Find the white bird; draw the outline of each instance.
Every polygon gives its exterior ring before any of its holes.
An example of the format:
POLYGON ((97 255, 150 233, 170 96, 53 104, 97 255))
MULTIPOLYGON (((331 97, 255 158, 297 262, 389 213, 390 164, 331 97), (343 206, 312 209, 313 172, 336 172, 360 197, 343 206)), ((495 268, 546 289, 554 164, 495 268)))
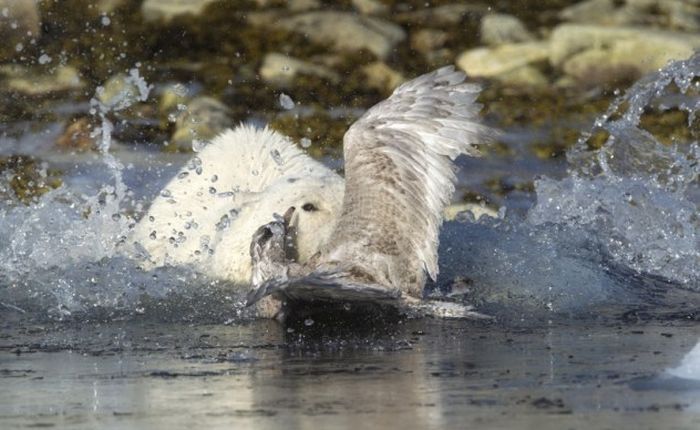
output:
MULTIPOLYGON (((493 132, 478 121, 479 106, 475 101, 480 91, 480 86, 464 82, 465 75, 451 67, 445 67, 401 85, 389 98, 373 107, 351 126, 344 137, 345 189, 342 209, 328 240, 324 240, 318 254, 301 263, 289 258, 287 250, 295 242, 289 233, 296 225, 297 208, 290 205, 284 217, 261 227, 255 233, 250 251, 253 262, 253 286, 248 303, 253 304, 267 296, 274 296, 281 316, 294 304, 355 302, 388 304, 407 312, 467 317, 479 315, 469 309, 446 303, 421 303, 427 275, 435 281, 438 273, 438 237, 443 211, 453 192, 456 178, 454 160, 461 154, 478 156, 477 144, 489 142, 493 132)), ((266 310, 274 310, 274 305, 266 303, 266 310)))
POLYGON ((190 160, 163 189, 135 228, 131 238, 146 259, 142 266, 147 269, 160 266, 189 266, 212 277, 249 285, 251 278, 250 242, 253 234, 262 223, 291 206, 300 208, 295 218, 297 237, 297 260, 303 262, 316 253, 332 232, 342 205, 344 185, 341 177, 297 148, 289 139, 269 130, 243 125, 220 135, 190 160))

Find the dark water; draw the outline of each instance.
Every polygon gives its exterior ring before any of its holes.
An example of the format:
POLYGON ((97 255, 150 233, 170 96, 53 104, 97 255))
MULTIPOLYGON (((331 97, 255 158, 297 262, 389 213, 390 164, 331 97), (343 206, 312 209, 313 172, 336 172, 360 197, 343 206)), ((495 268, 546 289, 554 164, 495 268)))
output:
POLYGON ((36 427, 96 428, 362 428, 369 426, 392 428, 616 428, 665 428, 694 429, 700 427, 700 381, 673 379, 664 370, 675 367, 698 340, 698 326, 681 322, 613 325, 577 324, 525 329, 471 323, 425 320, 378 325, 372 328, 284 327, 268 320, 236 325, 190 325, 138 322, 80 325, 14 325, 3 327, 0 343, 0 422, 2 429, 36 427))

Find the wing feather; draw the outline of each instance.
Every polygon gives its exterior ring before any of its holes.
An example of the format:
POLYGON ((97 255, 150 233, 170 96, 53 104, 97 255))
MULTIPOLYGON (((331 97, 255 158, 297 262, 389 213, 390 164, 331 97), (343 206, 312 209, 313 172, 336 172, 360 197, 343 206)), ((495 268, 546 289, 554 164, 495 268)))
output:
POLYGON ((465 74, 448 66, 403 84, 387 99, 367 111, 345 134, 344 145, 346 187, 342 213, 323 260, 328 263, 345 267, 349 264, 371 282, 398 288, 420 297, 426 273, 434 280, 438 274, 437 253, 439 228, 442 222, 442 212, 452 195, 456 178, 454 160, 461 154, 480 156, 476 144, 487 143, 494 133, 478 121, 481 106, 475 102, 481 88, 476 84, 464 82, 465 74))

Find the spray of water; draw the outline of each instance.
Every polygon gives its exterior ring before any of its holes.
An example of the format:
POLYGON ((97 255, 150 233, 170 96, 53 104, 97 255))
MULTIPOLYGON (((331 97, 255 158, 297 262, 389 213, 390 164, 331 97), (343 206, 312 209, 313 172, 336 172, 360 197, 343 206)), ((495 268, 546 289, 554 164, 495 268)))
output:
POLYGON ((537 203, 527 217, 533 225, 551 224, 568 225, 583 229, 596 239, 606 254, 618 263, 642 273, 657 275, 700 291, 700 219, 698 215, 700 162, 699 130, 695 117, 700 107, 700 53, 687 60, 676 62, 637 83, 611 105, 607 112, 596 121, 592 130, 581 137, 568 156, 570 168, 568 177, 559 181, 546 178, 536 182, 537 203), (691 140, 677 140, 665 145, 654 134, 642 128, 642 116, 651 110, 662 111, 677 110, 686 114, 691 140), (601 149, 591 150, 588 143, 592 135, 606 132, 609 136, 601 149))

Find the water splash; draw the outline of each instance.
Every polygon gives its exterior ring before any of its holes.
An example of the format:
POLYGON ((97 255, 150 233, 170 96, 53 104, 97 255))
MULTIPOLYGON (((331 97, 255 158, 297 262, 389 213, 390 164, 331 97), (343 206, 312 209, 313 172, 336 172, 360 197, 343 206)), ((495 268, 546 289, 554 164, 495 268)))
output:
POLYGON ((532 225, 563 224, 583 229, 596 239, 605 253, 616 262, 639 272, 660 276, 700 291, 700 219, 698 215, 700 162, 699 130, 695 118, 700 107, 700 53, 687 60, 675 62, 662 70, 641 80, 615 101, 604 115, 597 119, 592 130, 582 136, 568 155, 570 165, 569 176, 562 180, 544 178, 536 182, 537 203, 527 216, 532 225), (664 144, 651 132, 643 128, 642 116, 652 110, 661 111, 677 110, 686 113, 690 140, 676 139, 670 144, 664 144), (596 150, 589 149, 589 139, 598 132, 610 135, 601 148, 596 150))
MULTIPOLYGON (((229 313, 239 307, 233 305, 238 299, 230 294, 230 286, 222 285, 187 269, 149 272, 139 270, 138 261, 121 256, 121 247, 135 221, 127 214, 131 193, 123 179, 124 165, 111 153, 113 124, 111 119, 114 114, 148 98, 151 88, 139 74, 138 69, 132 69, 126 78, 123 91, 105 102, 96 97, 91 100, 91 113, 101 121, 92 138, 98 138, 99 157, 109 171, 110 183, 102 184, 97 194, 86 195, 64 186, 45 194, 30 206, 5 204, 0 209, 3 226, 0 231, 0 311, 32 314, 36 318, 68 319, 99 316, 113 317, 143 313, 147 307, 161 306, 155 314, 164 314, 163 305, 173 314, 182 314, 175 309, 183 309, 177 298, 186 295, 203 299, 209 296, 217 296, 209 305, 208 315, 229 313), (178 296, 169 301, 165 299, 178 296)), ((102 87, 97 87, 97 95, 104 91, 102 87)))

